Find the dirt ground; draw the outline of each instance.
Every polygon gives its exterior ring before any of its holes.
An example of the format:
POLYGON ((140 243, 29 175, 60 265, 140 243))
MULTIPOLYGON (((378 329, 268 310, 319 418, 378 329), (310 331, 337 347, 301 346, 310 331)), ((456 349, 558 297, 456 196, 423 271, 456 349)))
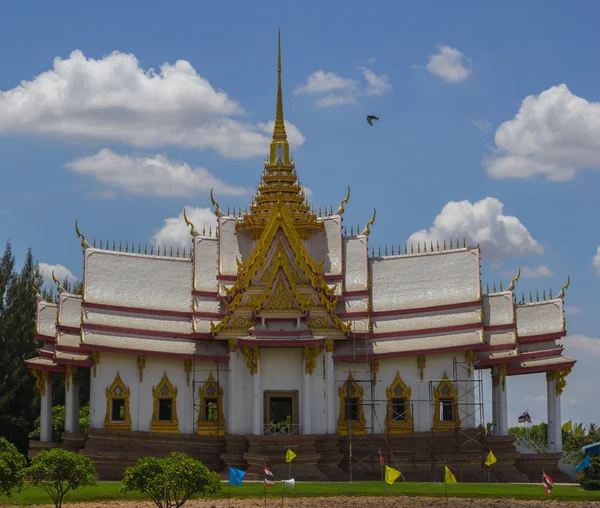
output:
MULTIPOLYGON (((405 497, 338 497, 285 499, 284 507, 313 508, 323 506, 330 508, 342 508, 377 507, 382 508, 395 507, 426 508, 424 507, 477 508, 491 507, 496 508, 536 508, 540 507, 551 508, 573 507, 582 508, 600 508, 600 502, 583 502, 555 501, 551 499, 530 501, 523 500, 493 499, 449 498, 447 504, 445 498, 405 497)), ((264 507, 264 499, 232 499, 230 506, 228 500, 210 501, 190 501, 184 505, 190 508, 247 508, 253 507, 258 508, 264 507)), ((106 508, 110 507, 121 508, 151 508, 156 506, 149 502, 126 502, 88 503, 67 504, 67 508, 106 508)), ((268 500, 267 507, 272 508, 281 506, 281 499, 273 497, 268 500)))

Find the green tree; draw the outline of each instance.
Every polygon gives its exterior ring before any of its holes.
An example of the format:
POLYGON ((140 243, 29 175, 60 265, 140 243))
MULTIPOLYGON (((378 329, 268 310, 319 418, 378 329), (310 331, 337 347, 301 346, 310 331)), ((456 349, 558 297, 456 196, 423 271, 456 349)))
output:
POLYGON ((41 287, 42 278, 38 268, 33 260, 31 249, 27 252, 23 266, 19 273, 14 272, 14 256, 8 243, 0 263, 0 348, 2 352, 0 358, 0 435, 12 442, 24 453, 28 447, 28 435, 32 428, 35 417, 39 412, 39 399, 36 395, 34 380, 24 362, 36 355, 37 344, 34 338, 34 322, 36 307, 36 298, 30 286, 41 287))
POLYGON ((25 469, 25 477, 31 484, 44 490, 52 500, 56 508, 62 507, 64 497, 67 493, 80 487, 95 484, 95 470, 90 459, 83 455, 58 448, 43 450, 33 457, 31 466, 25 469))
POLYGON ((26 458, 19 452, 15 446, 4 438, 0 437, 0 493, 10 497, 13 491, 19 492, 23 484, 23 472, 26 465, 26 458))
POLYGON ((180 507, 193 495, 205 496, 219 493, 222 488, 220 478, 218 474, 209 470, 200 462, 183 453, 177 452, 172 452, 165 458, 146 457, 138 460, 135 466, 126 469, 122 485, 122 492, 137 491, 145 493, 151 498, 158 508, 180 507))

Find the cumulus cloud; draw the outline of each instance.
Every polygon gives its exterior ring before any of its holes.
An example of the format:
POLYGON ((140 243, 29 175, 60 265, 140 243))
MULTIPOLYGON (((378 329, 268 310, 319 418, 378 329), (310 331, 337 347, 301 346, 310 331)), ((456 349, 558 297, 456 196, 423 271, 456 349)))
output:
POLYGON ((139 156, 121 155, 105 148, 94 155, 80 158, 68 163, 66 167, 80 174, 93 177, 100 182, 133 194, 147 194, 163 196, 189 196, 208 191, 213 187, 218 194, 233 195, 239 196, 250 192, 243 187, 228 185, 207 170, 201 167, 193 167, 184 162, 177 162, 169 160, 165 155, 160 154, 152 156, 139 156))
POLYGON ((434 220, 433 224, 429 229, 416 232, 410 236, 409 242, 427 242, 460 237, 466 237, 468 244, 480 244, 482 257, 488 259, 513 256, 524 256, 534 254, 542 254, 544 250, 542 245, 537 242, 517 217, 504 215, 503 210, 504 205, 497 198, 487 197, 477 202, 472 203, 466 200, 458 202, 448 202, 434 220))
MULTIPOLYGON (((163 227, 156 231, 151 239, 155 245, 176 247, 177 246, 189 248, 191 245, 190 227, 186 225, 182 212, 176 217, 165 219, 163 227)), ((185 206, 186 214, 188 219, 195 227, 197 231, 202 232, 203 227, 206 227, 207 233, 211 226, 214 233, 217 223, 216 217, 210 208, 204 208, 185 206)))
MULTIPOLYGON (((233 118, 246 114, 243 108, 223 91, 217 90, 185 60, 163 64, 158 72, 153 69, 143 69, 135 56, 116 51, 101 59, 87 58, 81 51, 75 50, 66 59, 55 58, 51 69, 12 89, 0 92, 0 133, 32 133, 56 136, 71 141, 113 142, 142 147, 174 145, 203 149, 212 148, 228 158, 245 158, 266 154, 270 140, 260 125, 241 122, 233 118)), ((299 141, 297 137, 290 141, 292 145, 299 141)), ((288 129, 293 130, 293 126, 287 123, 288 129)))
POLYGON ((52 277, 53 270, 56 279, 63 283, 66 278, 71 284, 75 283, 79 279, 69 269, 64 266, 60 264, 56 264, 52 265, 47 263, 39 263, 39 268, 42 274, 44 281, 44 285, 48 288, 54 285, 52 277))
POLYGON ((431 55, 429 60, 425 67, 429 72, 440 77, 446 81, 452 83, 458 83, 468 78, 471 73, 471 63, 470 59, 457 49, 446 45, 438 45, 438 53, 431 55))
POLYGON ((575 335, 570 335, 566 337, 561 341, 565 348, 565 355, 578 359, 577 358, 589 357, 600 358, 600 338, 594 338, 579 334, 575 335))
POLYGON ((574 316, 582 314, 583 312, 582 310, 575 306, 570 305, 566 305, 564 309, 566 315, 570 316, 574 316))
POLYGON ((590 169, 600 169, 600 102, 593 103, 573 94, 564 83, 544 91, 539 96, 531 95, 523 100, 519 111, 514 118, 501 124, 496 132, 494 154, 484 159, 483 164, 492 178, 526 178, 541 174, 551 181, 566 181, 574 178, 577 170, 590 169))
POLYGON ((492 125, 490 122, 484 119, 480 119, 478 120, 473 120, 473 123, 481 132, 486 133, 491 129, 492 125))
POLYGON ((302 94, 329 94, 316 100, 315 105, 321 108, 325 108, 349 104, 356 104, 360 97, 378 95, 382 95, 391 91, 392 87, 388 76, 384 74, 378 75, 368 68, 362 67, 360 70, 364 79, 362 84, 356 80, 342 77, 332 72, 318 71, 309 76, 306 83, 297 87, 295 91, 295 95, 302 94))
POLYGON ((596 254, 593 259, 592 263, 598 277, 599 276, 600 278, 600 246, 598 246, 596 254))
POLYGON ((542 264, 536 267, 525 267, 521 268, 521 276, 524 278, 528 278, 537 279, 550 277, 555 274, 545 265, 542 264))

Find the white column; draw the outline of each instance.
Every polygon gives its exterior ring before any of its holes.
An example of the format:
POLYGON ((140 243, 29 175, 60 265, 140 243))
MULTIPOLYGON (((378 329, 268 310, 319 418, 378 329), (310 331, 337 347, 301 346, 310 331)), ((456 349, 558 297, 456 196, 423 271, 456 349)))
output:
POLYGON ((260 361, 258 357, 256 359, 256 370, 253 376, 253 413, 253 435, 262 435, 262 426, 263 420, 261 412, 262 404, 262 396, 260 384, 260 361))
POLYGON ((311 413, 310 409, 311 389, 311 375, 307 373, 306 369, 306 365, 304 365, 303 376, 303 393, 302 416, 302 434, 311 434, 311 413))
POLYGON ((335 389, 334 374, 333 351, 334 347, 333 340, 327 340, 326 343, 325 362, 326 376, 326 389, 327 419, 327 434, 336 434, 335 411, 335 389))
POLYGON ((40 425, 40 441, 45 442, 52 442, 52 381, 50 373, 46 371, 42 371, 40 374, 41 394, 40 425))
POLYGON ((506 370, 505 366, 500 366, 500 370, 499 377, 500 375, 499 392, 499 403, 497 417, 498 415, 498 435, 508 435, 508 413, 507 402, 506 379, 506 370))
POLYGON ((561 413, 560 396, 557 389, 557 377, 555 372, 549 372, 546 374, 547 382, 547 401, 548 423, 548 452, 562 452, 562 440, 561 417, 561 413))
POLYGON ((228 434, 238 434, 238 420, 239 416, 236 410, 237 406, 236 399, 236 392, 239 388, 237 385, 237 377, 238 373, 236 340, 232 338, 229 342, 228 387, 228 395, 227 399, 228 403, 228 410, 226 424, 228 434))
POLYGON ((74 433, 79 432, 79 386, 77 368, 75 367, 67 366, 65 385, 65 431, 74 433))

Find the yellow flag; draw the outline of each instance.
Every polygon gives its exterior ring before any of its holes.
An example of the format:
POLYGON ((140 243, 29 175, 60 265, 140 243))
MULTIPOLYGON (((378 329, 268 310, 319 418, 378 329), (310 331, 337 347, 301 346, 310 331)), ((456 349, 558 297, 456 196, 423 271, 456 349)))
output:
POLYGON ((446 465, 445 468, 445 480, 444 478, 445 483, 457 483, 457 481, 455 477, 448 467, 446 465))
POLYGON ((572 420, 569 420, 569 421, 564 424, 563 423, 562 430, 566 432, 571 432, 572 430, 572 420))
POLYGON ((286 453, 286 462, 291 462, 296 456, 296 455, 292 450, 288 449, 286 453))
POLYGON ((491 450, 490 450, 486 459, 485 464, 485 465, 490 466, 495 463, 497 462, 497 460, 491 450))
POLYGON ((386 465, 385 472, 385 482, 389 484, 393 484, 397 478, 398 479, 401 475, 401 472, 386 465))

